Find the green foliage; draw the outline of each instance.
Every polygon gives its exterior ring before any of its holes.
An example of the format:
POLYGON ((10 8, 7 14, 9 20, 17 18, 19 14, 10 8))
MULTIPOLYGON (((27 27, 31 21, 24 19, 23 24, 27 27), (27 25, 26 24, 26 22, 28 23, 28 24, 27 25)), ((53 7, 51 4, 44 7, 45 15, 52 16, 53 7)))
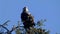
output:
MULTIPOLYGON (((33 27, 30 27, 30 30, 28 28, 27 31, 24 34, 49 34, 50 31, 47 31, 45 29, 39 28, 38 29, 33 27)), ((38 25, 38 26, 44 26, 44 24, 43 24, 44 20, 41 20, 37 22, 37 24, 36 25, 38 25)), ((21 34, 21 30, 18 29, 16 29, 16 34, 21 34)), ((45 20, 46 21, 46 20, 45 20)))
POLYGON ((20 34, 20 30, 18 29, 16 29, 16 34, 20 34))
MULTIPOLYGON (((38 21, 36 25, 38 25, 39 27, 41 27, 41 28, 34 28, 34 26, 29 28, 31 28, 26 30, 26 31, 22 30, 23 31, 23 33, 21 32, 21 29, 20 29, 20 24, 18 20, 18 26, 14 26, 12 27, 12 30, 9 31, 8 29, 7 32, 4 32, 8 34, 8 33, 11 34, 14 30, 16 34, 23 34, 24 33, 24 34, 49 34, 49 31, 46 31, 45 29, 42 28, 42 26, 44 26, 43 22, 45 22, 46 20, 40 20, 40 21, 38 21)), ((8 21, 4 23, 3 25, 0 25, 1 26, 4 28, 7 28, 3 26, 8 23, 7 22, 10 22, 8 21)), ((23 27, 23 26, 22 26, 23 27)), ((23 29, 23 28, 22 28, 23 29)))

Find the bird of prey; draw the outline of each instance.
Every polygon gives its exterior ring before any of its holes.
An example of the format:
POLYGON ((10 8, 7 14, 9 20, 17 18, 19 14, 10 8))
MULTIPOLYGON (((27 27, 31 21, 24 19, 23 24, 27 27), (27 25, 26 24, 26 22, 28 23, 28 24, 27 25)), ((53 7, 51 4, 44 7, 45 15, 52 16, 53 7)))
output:
POLYGON ((34 18, 33 17, 29 12, 28 8, 26 6, 25 8, 24 6, 23 11, 21 14, 21 19, 23 23, 24 27, 24 28, 28 28, 33 26, 34 24, 35 26, 34 22, 34 18))

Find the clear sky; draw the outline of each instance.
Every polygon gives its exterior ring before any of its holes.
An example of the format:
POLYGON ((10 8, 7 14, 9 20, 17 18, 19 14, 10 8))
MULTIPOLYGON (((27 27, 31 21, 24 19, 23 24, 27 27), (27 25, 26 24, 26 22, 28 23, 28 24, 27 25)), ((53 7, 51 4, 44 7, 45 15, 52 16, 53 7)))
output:
POLYGON ((7 27, 11 29, 12 25, 16 24, 15 25, 17 24, 17 21, 21 21, 21 20, 20 16, 22 15, 20 15, 24 6, 27 6, 29 8, 29 12, 34 16, 35 20, 35 22, 36 22, 41 19, 47 19, 47 22, 43 23, 47 26, 44 27, 49 30, 50 30, 50 34, 55 34, 57 31, 59 34, 60 30, 60 0, 0 0, 0 24, 3 24, 5 21, 10 20, 12 21, 8 23, 10 25, 7 27))

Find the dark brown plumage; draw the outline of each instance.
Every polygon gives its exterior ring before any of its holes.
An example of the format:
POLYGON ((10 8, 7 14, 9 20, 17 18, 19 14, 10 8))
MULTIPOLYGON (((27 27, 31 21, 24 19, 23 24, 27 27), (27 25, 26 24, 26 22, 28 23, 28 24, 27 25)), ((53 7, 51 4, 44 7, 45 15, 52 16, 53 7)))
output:
POLYGON ((34 18, 33 17, 28 11, 27 7, 25 7, 24 6, 23 11, 21 14, 21 19, 23 23, 24 27, 24 28, 28 28, 33 26, 34 24, 35 26, 34 22, 34 18))

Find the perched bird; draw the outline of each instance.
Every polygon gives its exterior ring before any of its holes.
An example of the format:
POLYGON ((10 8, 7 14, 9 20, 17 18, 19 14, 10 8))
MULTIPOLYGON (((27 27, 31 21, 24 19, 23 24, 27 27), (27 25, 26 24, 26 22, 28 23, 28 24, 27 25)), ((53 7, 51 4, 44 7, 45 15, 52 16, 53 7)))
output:
POLYGON ((30 14, 27 7, 25 7, 24 6, 23 11, 21 14, 21 19, 23 23, 24 27, 24 28, 28 28, 33 26, 34 25, 35 25, 33 16, 30 14))

